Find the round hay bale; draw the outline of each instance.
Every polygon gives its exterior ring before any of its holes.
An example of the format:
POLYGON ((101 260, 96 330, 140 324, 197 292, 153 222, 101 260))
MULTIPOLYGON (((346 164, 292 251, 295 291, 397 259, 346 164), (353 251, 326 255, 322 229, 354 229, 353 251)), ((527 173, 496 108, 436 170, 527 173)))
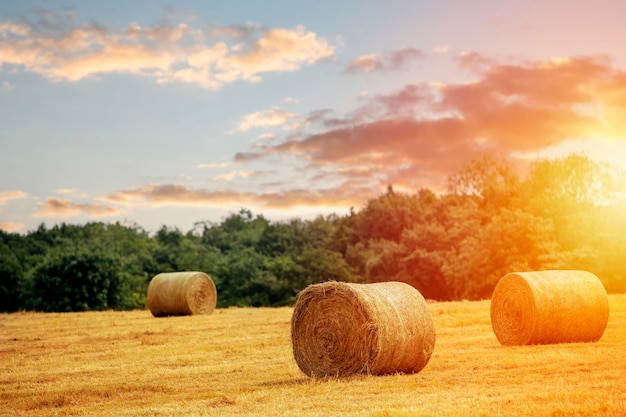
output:
POLYGON ((379 375, 399 372, 416 373, 426 366, 434 349, 435 331, 430 311, 426 302, 420 292, 408 284, 400 282, 389 282, 369 284, 340 283, 332 281, 308 286, 298 295, 291 322, 291 331, 293 354, 300 369, 310 377, 338 377, 361 373, 379 375))
POLYGON ((217 293, 215 285, 209 275, 201 272, 174 272, 170 273, 160 273, 153 277, 149 284, 147 292, 147 305, 154 317, 180 315, 210 314, 214 311, 217 301, 217 293))
POLYGON ((594 274, 585 271, 565 270, 542 271, 510 273, 501 278, 495 288, 490 305, 491 324, 497 339, 503 345, 523 345, 580 342, 594 342, 600 339, 607 325, 609 313, 608 298, 603 284, 594 274))

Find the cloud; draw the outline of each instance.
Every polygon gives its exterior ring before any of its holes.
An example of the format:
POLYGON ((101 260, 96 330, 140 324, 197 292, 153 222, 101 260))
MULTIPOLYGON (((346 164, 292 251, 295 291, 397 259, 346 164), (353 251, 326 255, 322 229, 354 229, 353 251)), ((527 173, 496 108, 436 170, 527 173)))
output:
POLYGON ((146 202, 152 205, 169 206, 230 206, 253 205, 267 209, 287 209, 301 206, 314 207, 341 206, 348 207, 362 204, 365 199, 371 197, 371 188, 357 188, 349 186, 317 190, 300 188, 277 192, 256 193, 252 192, 241 192, 218 190, 195 189, 176 184, 150 184, 141 187, 117 192, 104 197, 102 199, 117 204, 132 205, 136 202, 146 202))
POLYGON ((404 69, 407 65, 417 60, 424 58, 422 51, 416 48, 403 48, 393 52, 389 55, 387 64, 387 68, 394 70, 400 70, 404 69))
POLYGON ((445 84, 425 83, 409 85, 389 94, 368 97, 363 106, 342 117, 333 117, 343 122, 333 125, 329 124, 332 112, 326 109, 317 113, 317 130, 298 138, 291 138, 264 148, 236 154, 234 160, 240 162, 289 156, 298 158, 311 169, 334 173, 350 180, 369 168, 374 184, 387 182, 415 189, 443 183, 446 176, 458 169, 469 160, 487 152, 516 156, 540 151, 575 139, 588 141, 610 138, 626 141, 626 122, 622 116, 626 101, 626 73, 613 67, 610 61, 603 57, 576 57, 514 63, 494 61, 475 53, 467 53, 457 57, 457 64, 476 78, 470 82, 445 84))
POLYGON ((479 137, 507 152, 516 151, 534 151, 575 138, 591 138, 606 134, 625 135, 626 131, 619 128, 621 118, 616 116, 616 103, 606 99, 611 97, 619 102, 626 98, 624 72, 614 69, 606 59, 601 57, 579 57, 573 58, 531 62, 523 64, 485 64, 485 60, 473 58, 472 62, 481 62, 480 67, 472 66, 482 76, 478 82, 443 86, 440 91, 443 97, 438 107, 457 114, 462 118, 474 137, 479 137), (585 108, 596 112, 581 111, 585 108))
POLYGON ((35 22, 6 20, 0 23, 0 68, 5 67, 37 73, 54 81, 65 81, 74 82, 88 78, 96 78, 105 73, 124 73, 153 78, 159 83, 181 82, 194 84, 209 89, 216 89, 225 84, 240 80, 259 82, 263 73, 295 71, 305 66, 333 56, 334 48, 324 39, 300 26, 291 29, 279 28, 264 28, 259 25, 250 24, 225 28, 197 28, 183 22, 144 26, 134 23, 122 28, 106 27, 97 23, 75 25, 73 17, 59 21, 58 17, 46 15, 35 22))
POLYGON ((8 201, 12 200, 23 199, 27 197, 28 197, 28 193, 22 191, 16 190, 12 190, 8 191, 0 191, 0 207, 5 205, 8 201))
POLYGON ((381 55, 373 54, 363 55, 356 58, 351 62, 346 71, 354 73, 360 72, 395 71, 399 71, 404 69, 410 64, 424 57, 422 51, 416 48, 403 48, 392 52, 381 55))
POLYGON ((356 58, 352 61, 350 65, 347 69, 347 71, 352 72, 372 72, 383 69, 384 65, 381 59, 375 55, 371 54, 369 55, 363 55, 356 58))
POLYGON ((78 191, 76 189, 64 188, 60 188, 55 190, 55 193, 60 194, 74 194, 78 191))
POLYGON ((223 168, 227 167, 231 164, 227 162, 223 162, 221 163, 214 163, 198 164, 196 167, 200 169, 204 169, 223 168))
POLYGON ((240 121, 238 125, 237 131, 245 132, 253 128, 262 127, 270 127, 282 125, 286 123, 298 115, 287 111, 278 107, 273 107, 273 108, 262 111, 252 113, 244 116, 240 121))
POLYGON ((216 175, 211 177, 210 180, 215 181, 231 181, 237 178, 241 178, 245 179, 254 175, 258 172, 249 170, 243 171, 232 171, 227 173, 221 174, 216 175))
POLYGON ((25 224, 9 222, 0 222, 0 230, 2 230, 7 233, 17 233, 21 232, 26 228, 25 224))
POLYGON ((70 200, 54 198, 47 198, 45 202, 38 204, 38 211, 33 214, 33 217, 41 218, 42 217, 66 217, 84 215, 91 218, 94 217, 101 217, 112 216, 121 214, 120 210, 114 207, 107 206, 100 204, 76 203, 70 200))
POLYGON ((282 29, 269 29, 263 33, 261 37, 247 48, 243 48, 242 52, 230 55, 224 60, 218 63, 218 68, 222 69, 224 74, 236 75, 240 78, 248 80, 255 78, 257 73, 268 72, 278 72, 299 70, 302 65, 311 64, 319 60, 331 58, 335 50, 324 40, 319 40, 314 32, 306 32, 303 26, 298 26, 292 30, 282 29))
POLYGON ((421 84, 419 85, 408 85, 397 91, 388 95, 378 95, 359 112, 363 117, 380 119, 385 118, 411 117, 415 118, 419 117, 423 120, 427 118, 431 120, 437 118, 436 113, 441 114, 446 114, 446 110, 437 112, 435 105, 437 98, 432 86, 421 84))
POLYGON ((276 135, 271 133, 264 133, 266 134, 262 134, 257 137, 258 140, 267 142, 276 139, 276 135))
POLYGON ((484 56, 474 51, 466 51, 458 55, 455 59, 458 66, 462 69, 467 69, 472 70, 478 73, 482 72, 487 71, 492 67, 497 67, 499 64, 495 61, 484 56))
POLYGON ((54 193, 60 195, 67 196, 71 196, 74 198, 87 198, 89 197, 87 193, 82 192, 79 190, 71 188, 60 188, 55 190, 54 189, 54 193))

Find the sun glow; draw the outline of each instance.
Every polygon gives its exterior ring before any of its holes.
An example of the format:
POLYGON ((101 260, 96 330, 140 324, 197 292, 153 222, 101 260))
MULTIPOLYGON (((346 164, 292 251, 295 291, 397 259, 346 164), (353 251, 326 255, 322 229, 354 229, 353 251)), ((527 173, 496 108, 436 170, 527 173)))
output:
POLYGON ((591 159, 598 162, 606 162, 619 169, 626 171, 626 139, 622 138, 610 139, 577 139, 565 142, 549 148, 537 153, 536 156, 540 158, 555 158, 577 152, 586 154, 591 159))

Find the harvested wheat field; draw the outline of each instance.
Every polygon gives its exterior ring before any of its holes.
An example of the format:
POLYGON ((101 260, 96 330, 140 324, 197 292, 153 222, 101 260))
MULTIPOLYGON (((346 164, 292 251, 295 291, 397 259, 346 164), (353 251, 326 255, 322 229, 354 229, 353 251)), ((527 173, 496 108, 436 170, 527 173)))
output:
POLYGON ((291 308, 265 309, 242 308, 216 309, 213 314, 154 318, 150 311, 67 313, 24 313, 0 315, 0 416, 339 416, 626 416, 626 392, 623 387, 626 374, 626 295, 609 295, 610 315, 606 329, 599 342, 518 346, 502 346, 490 327, 490 301, 428 303, 436 330, 437 342, 430 361, 418 374, 365 375, 325 379, 308 377, 298 367, 293 356, 290 335, 291 308))

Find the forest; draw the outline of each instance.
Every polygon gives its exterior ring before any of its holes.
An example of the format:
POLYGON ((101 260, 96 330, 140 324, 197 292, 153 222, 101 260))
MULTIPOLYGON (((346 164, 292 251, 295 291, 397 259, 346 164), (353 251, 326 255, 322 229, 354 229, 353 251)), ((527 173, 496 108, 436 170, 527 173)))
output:
POLYGON ((127 310, 144 308, 148 283, 158 272, 197 271, 207 272, 216 284, 219 306, 292 306, 299 291, 311 284, 331 280, 357 282, 403 281, 415 287, 429 300, 476 300, 490 298, 497 281, 508 272, 553 269, 583 269, 598 275, 609 294, 626 292, 626 173, 608 163, 595 161, 585 154, 573 153, 563 158, 534 160, 521 174, 511 160, 488 154, 472 161, 448 177, 446 192, 436 193, 424 187, 414 193, 397 192, 390 184, 385 192, 374 196, 359 209, 352 208, 347 215, 320 216, 310 220, 296 218, 276 222, 243 208, 217 222, 198 222, 187 232, 165 225, 152 233, 135 224, 90 222, 83 225, 59 224, 49 227, 42 223, 37 229, 23 234, 0 232, 0 312, 47 311, 127 310))

